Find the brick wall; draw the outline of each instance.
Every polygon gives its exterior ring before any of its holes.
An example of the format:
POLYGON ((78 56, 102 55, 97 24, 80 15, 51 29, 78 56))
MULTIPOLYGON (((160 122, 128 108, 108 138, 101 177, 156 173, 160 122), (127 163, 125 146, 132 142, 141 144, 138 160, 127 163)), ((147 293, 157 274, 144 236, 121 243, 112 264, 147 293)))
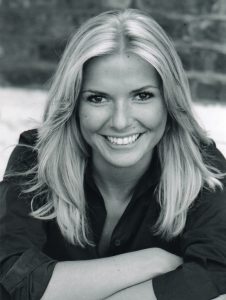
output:
POLYGON ((68 38, 81 23, 88 18, 98 13, 111 8, 136 7, 150 12, 153 17, 160 23, 173 40, 185 67, 191 84, 193 99, 201 101, 213 101, 226 103, 226 0, 124 0, 7 0, 0 0, 0 85, 6 85, 40 87, 44 87, 48 79, 53 73, 64 48, 68 38))

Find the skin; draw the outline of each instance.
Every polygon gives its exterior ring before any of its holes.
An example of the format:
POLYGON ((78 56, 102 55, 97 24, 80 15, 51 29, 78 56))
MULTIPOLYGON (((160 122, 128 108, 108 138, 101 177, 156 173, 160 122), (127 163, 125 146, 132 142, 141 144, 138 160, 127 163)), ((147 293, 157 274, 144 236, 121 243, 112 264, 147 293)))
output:
POLYGON ((169 272, 179 266, 183 262, 180 258, 161 249, 157 248, 151 248, 105 258, 83 261, 70 261, 60 262, 56 264, 54 271, 46 290, 41 300, 72 300, 76 299, 91 300, 109 299, 114 300, 125 299, 136 300, 140 299, 149 300, 156 300, 152 287, 152 283, 150 279, 164 273, 169 272), (137 297, 140 293, 140 298, 137 297))
MULTIPOLYGON (((135 56, 115 55, 109 57, 94 59, 86 66, 80 109, 80 122, 82 133, 87 143, 91 146, 93 153, 93 163, 98 184, 104 196, 107 210, 111 202, 113 210, 122 210, 129 192, 134 184, 136 176, 141 176, 151 159, 153 148, 160 140, 164 131, 167 116, 160 90, 158 77, 153 67, 135 56), (103 135, 110 135, 122 136, 137 132, 145 134, 132 146, 110 146, 103 135), (137 95, 131 94, 132 90, 151 85, 148 89, 154 95, 145 101, 137 101, 137 95), (86 90, 91 88, 99 90, 107 94, 106 100, 95 96, 94 100, 104 102, 96 104, 87 100, 88 94, 86 90), (117 195, 118 203, 113 195, 117 195)), ((181 258, 160 248, 151 248, 116 256, 84 261, 66 261, 57 263, 42 300, 72 300, 76 299, 93 300, 105 299, 112 300, 122 300, 126 299, 135 300, 141 299, 150 300, 156 300, 152 285, 152 278, 171 271, 183 263, 181 258)), ((139 99, 146 96, 139 95, 139 99)), ((218 297, 219 300, 224 298, 218 297)))
MULTIPOLYGON (((145 171, 151 161, 153 149, 162 137, 165 129, 167 114, 161 93, 159 78, 154 68, 136 55, 116 54, 93 59, 86 65, 80 100, 79 115, 81 132, 85 140, 92 149, 92 160, 95 179, 104 199, 107 212, 107 217, 103 230, 104 236, 101 237, 101 242, 105 247, 109 241, 113 229, 127 205, 136 182, 145 171), (142 134, 135 142, 127 145, 118 145, 110 143, 105 137, 109 136, 119 138, 131 136, 135 134, 142 134)), ((103 299, 143 299, 156 300, 152 286, 152 278, 175 269, 183 262, 181 258, 160 248, 151 248, 104 258, 85 261, 75 261, 57 262, 54 271, 42 300, 63 299, 67 300, 78 299, 92 300, 103 299)))
POLYGON ((165 130, 167 115, 161 91, 161 84, 160 79, 154 67, 135 54, 118 53, 95 58, 88 62, 84 70, 83 83, 81 93, 79 114, 81 132, 86 142, 90 147, 92 151, 93 176, 104 200, 107 213, 99 245, 99 252, 102 256, 106 253, 111 239, 111 235, 115 227, 126 208, 132 196, 134 187, 137 181, 149 166, 154 148, 161 138, 165 130))
POLYGON ((160 87, 160 79, 154 67, 136 55, 120 53, 92 59, 86 66, 84 73, 79 113, 80 117, 80 126, 83 137, 92 149, 92 158, 94 166, 101 166, 101 169, 110 168, 119 168, 144 169, 150 162, 153 149, 161 138, 164 132, 166 123, 167 115, 160 87), (110 143, 106 137, 127 137, 135 134, 142 134, 135 143, 127 145, 118 145, 110 143))

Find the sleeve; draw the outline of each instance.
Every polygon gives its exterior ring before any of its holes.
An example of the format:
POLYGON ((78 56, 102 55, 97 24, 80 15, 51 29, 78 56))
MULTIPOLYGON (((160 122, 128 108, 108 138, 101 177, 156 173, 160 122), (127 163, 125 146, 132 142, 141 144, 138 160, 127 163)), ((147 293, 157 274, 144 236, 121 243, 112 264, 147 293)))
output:
MULTIPOLYGON (((217 189, 213 192, 206 190, 202 191, 195 204, 189 211, 185 229, 181 237, 181 249, 184 262, 182 266, 171 272, 162 275, 153 279, 153 286, 155 294, 158 300, 167 300, 171 299, 178 300, 206 300, 213 299, 222 294, 226 294, 226 182, 225 177, 222 181, 224 186, 223 190, 217 189)), ((226 161, 220 152, 213 145, 211 150, 214 155, 214 165, 223 172, 226 172, 226 161)))
MULTIPOLYGON (((56 262, 41 251, 46 241, 46 236, 44 222, 33 218, 29 216, 30 210, 29 199, 21 191, 21 187, 14 176, 13 180, 5 178, 0 184, 0 295, 2 300, 40 300, 48 284, 55 266, 56 262)), ((14 149, 7 167, 7 172, 13 173, 14 169, 23 171, 26 164, 26 167, 32 163, 34 156, 29 148, 18 146, 14 149)), ((20 142, 25 143, 29 142, 30 135, 27 132, 20 137, 20 142)))

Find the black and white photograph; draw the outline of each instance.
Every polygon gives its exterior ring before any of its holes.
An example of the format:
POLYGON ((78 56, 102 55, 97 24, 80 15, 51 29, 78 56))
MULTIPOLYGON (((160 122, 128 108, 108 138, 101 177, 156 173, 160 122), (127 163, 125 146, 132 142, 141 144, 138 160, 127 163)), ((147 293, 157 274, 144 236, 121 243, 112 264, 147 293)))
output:
POLYGON ((0 300, 226 300, 226 0, 0 0, 0 300))

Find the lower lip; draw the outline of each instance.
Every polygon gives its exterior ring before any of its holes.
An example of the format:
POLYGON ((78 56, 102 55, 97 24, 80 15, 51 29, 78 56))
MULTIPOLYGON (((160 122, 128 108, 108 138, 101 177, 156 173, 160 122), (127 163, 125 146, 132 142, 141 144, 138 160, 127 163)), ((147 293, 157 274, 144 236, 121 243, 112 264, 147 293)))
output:
POLYGON ((108 145, 109 145, 114 148, 117 149, 121 149, 130 148, 134 146, 140 139, 144 134, 140 134, 140 135, 134 142, 124 145, 126 144, 115 144, 111 143, 108 139, 104 137, 105 141, 107 141, 108 145))

